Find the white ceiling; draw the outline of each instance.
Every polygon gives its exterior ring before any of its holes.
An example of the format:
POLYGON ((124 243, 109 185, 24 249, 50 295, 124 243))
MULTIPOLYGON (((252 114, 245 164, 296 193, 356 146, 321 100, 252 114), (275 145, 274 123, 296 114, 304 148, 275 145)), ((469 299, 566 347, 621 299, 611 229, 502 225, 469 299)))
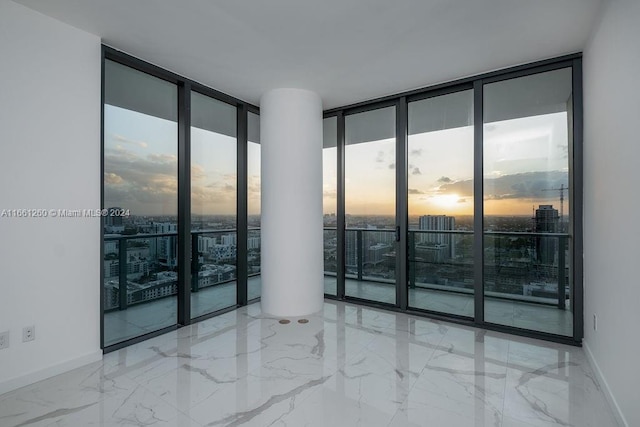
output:
POLYGON ((26 6, 101 37, 104 43, 251 103, 258 104, 260 96, 270 88, 291 87, 313 90, 321 96, 326 109, 448 81, 484 72, 583 50, 601 0, 245 0, 15 0, 26 6))

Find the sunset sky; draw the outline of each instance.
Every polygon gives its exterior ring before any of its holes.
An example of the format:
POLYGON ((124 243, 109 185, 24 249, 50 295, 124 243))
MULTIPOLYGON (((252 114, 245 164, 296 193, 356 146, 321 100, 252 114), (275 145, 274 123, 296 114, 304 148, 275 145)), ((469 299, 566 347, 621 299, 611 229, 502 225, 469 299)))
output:
MULTIPOLYGON (((491 123, 484 126, 484 205, 486 215, 531 215, 533 205, 537 208, 539 204, 552 204, 559 210, 559 192, 541 190, 568 186, 567 118, 564 112, 491 123)), ((408 136, 408 187, 409 215, 473 215, 473 126, 468 126, 408 136)), ((348 145, 345 152, 345 173, 346 213, 358 215, 393 215, 395 211, 395 139, 348 145)), ((325 206, 329 205, 326 199, 331 189, 328 184, 325 188, 325 206)), ((568 214, 568 194, 566 191, 564 215, 568 214)))
MULTIPOLYGON (((485 213, 491 215, 530 215, 539 204, 552 204, 559 209, 559 191, 541 191, 568 184, 567 117, 564 112, 484 124, 484 145, 485 213)), ((105 105, 105 206, 129 208, 134 215, 175 215, 177 211, 177 123, 113 106, 105 105)), ((473 128, 469 126, 413 135, 408 140, 408 166, 409 216, 429 214, 468 215, 473 214, 473 128)), ((386 140, 347 145, 345 152, 346 213, 358 215, 393 215, 395 211, 395 140, 386 140)), ((234 214, 236 203, 236 139, 193 127, 192 132, 192 210, 193 214, 234 214)), ((328 148, 323 152, 324 184, 323 193, 325 213, 336 213, 336 148, 328 148)), ((258 214, 260 209, 260 145, 251 143, 249 147, 249 214, 258 214)), ((565 193, 564 215, 568 214, 568 193, 565 193)))
MULTIPOLYGON (((105 104, 105 207, 115 206, 129 208, 134 215, 177 215, 177 124, 171 121, 105 104)), ((192 128, 192 163, 191 168, 192 215, 236 214, 236 139, 228 136, 197 128, 192 128)), ((250 142, 248 149, 249 214, 258 214, 260 210, 260 145, 250 142)))

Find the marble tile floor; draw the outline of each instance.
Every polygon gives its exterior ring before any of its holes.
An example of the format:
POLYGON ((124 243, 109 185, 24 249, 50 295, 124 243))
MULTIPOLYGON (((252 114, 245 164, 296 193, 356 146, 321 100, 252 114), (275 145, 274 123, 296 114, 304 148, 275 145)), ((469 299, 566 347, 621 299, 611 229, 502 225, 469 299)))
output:
POLYGON ((4 427, 41 426, 297 426, 492 426, 515 427, 548 426, 613 427, 617 424, 582 349, 335 301, 325 301, 323 312, 307 317, 309 323, 300 323, 293 317, 288 325, 261 313, 260 304, 253 304, 105 355, 103 360, 0 396, 0 424, 4 427))

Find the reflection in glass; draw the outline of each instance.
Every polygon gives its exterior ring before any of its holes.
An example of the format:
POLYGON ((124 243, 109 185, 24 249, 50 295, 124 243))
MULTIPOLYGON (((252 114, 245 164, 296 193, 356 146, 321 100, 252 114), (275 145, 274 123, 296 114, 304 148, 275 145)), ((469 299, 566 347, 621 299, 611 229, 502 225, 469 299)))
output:
POLYGON ((248 205, 248 287, 248 299, 251 300, 260 297, 261 293, 260 269, 261 265, 261 250, 260 229, 261 223, 260 219, 261 211, 261 162, 260 139, 260 119, 259 115, 249 112, 248 115, 248 148, 247 146, 248 160, 247 166, 248 174, 248 197, 247 201, 248 205))
POLYGON ((569 154, 570 150, 569 123, 572 106, 572 84, 571 69, 567 68, 485 85, 484 90, 484 116, 483 135, 484 162, 483 178, 484 196, 485 321, 569 336, 573 334, 570 281, 571 270, 570 243, 569 154))
POLYGON ((472 317, 474 313, 473 214, 474 137, 473 120, 473 91, 468 90, 409 103, 408 108, 408 202, 409 224, 409 306, 422 309, 472 317))
POLYGON ((169 260, 166 253, 172 253, 175 258, 176 249, 176 237, 168 236, 152 238, 134 238, 113 235, 105 236, 104 249, 104 305, 105 347, 132 338, 175 324, 176 318, 177 272, 166 264, 169 260), (126 294, 120 294, 120 282, 127 281, 126 294))
POLYGON ((104 207, 116 212, 120 210, 123 216, 108 216, 104 222, 104 345, 108 346, 176 324, 177 320, 177 130, 177 87, 173 84, 132 69, 109 60, 105 60, 104 83, 104 207), (140 234, 161 234, 153 238, 130 238, 140 234))
POLYGON ((192 254, 191 313, 192 319, 236 304, 236 251, 237 247, 236 234, 237 164, 236 108, 230 105, 193 91, 191 97, 191 192, 192 254), (217 233, 208 233, 214 230, 225 230, 217 233))
POLYGON ((337 224, 336 220, 337 206, 337 117, 330 117, 323 120, 323 195, 324 231, 323 235, 324 249, 324 286, 325 294, 333 295, 337 295, 337 233, 336 228, 337 224))
POLYGON ((381 302, 396 304, 395 280, 395 261, 396 257, 395 238, 395 202, 396 198, 395 158, 395 107, 388 107, 351 115, 345 116, 345 201, 346 223, 345 246, 346 295, 381 302))

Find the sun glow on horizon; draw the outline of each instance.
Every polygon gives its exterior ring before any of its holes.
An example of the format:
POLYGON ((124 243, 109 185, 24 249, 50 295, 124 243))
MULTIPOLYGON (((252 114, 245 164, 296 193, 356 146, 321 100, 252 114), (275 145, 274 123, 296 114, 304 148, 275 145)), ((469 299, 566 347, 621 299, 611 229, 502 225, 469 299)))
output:
POLYGON ((442 194, 436 195, 431 197, 434 204, 444 208, 449 208, 449 209, 454 207, 459 203, 460 199, 457 194, 442 194))

